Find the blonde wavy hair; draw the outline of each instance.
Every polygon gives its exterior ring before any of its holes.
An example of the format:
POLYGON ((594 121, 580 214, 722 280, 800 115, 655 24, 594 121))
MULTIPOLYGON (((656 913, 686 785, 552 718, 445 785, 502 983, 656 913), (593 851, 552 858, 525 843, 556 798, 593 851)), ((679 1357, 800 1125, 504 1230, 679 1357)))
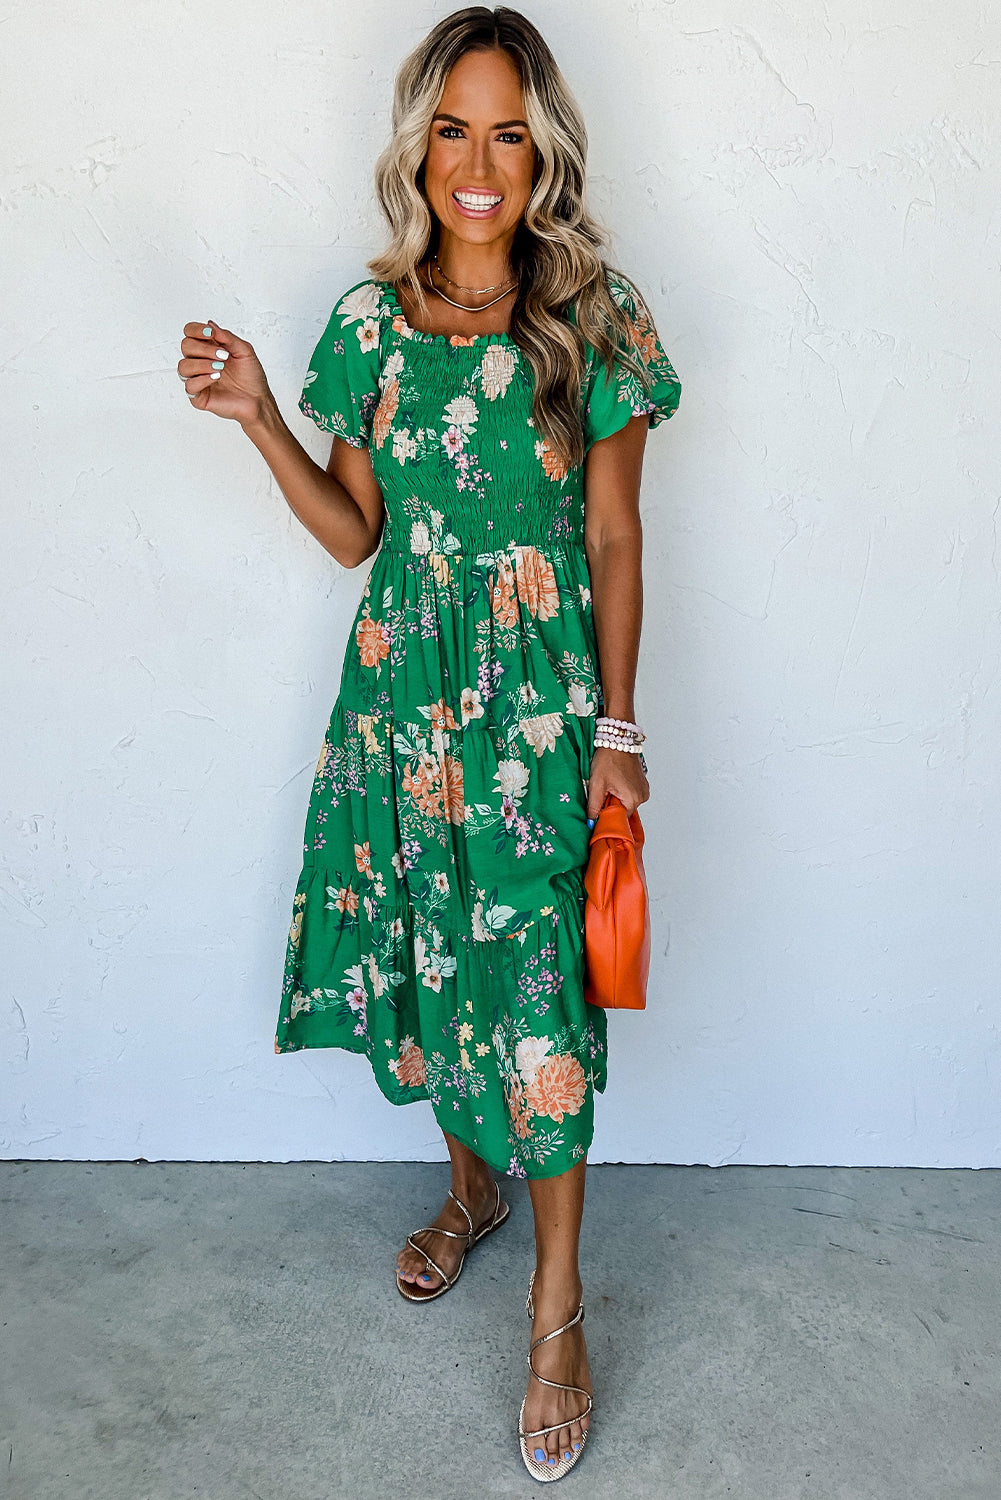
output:
POLYGON ((366 264, 376 278, 410 288, 418 305, 426 311, 427 303, 417 267, 437 248, 441 226, 424 193, 424 164, 431 125, 452 66, 468 51, 501 49, 513 60, 521 81, 525 116, 536 149, 532 193, 514 237, 512 259, 518 285, 509 331, 534 372, 533 420, 537 430, 571 467, 581 464, 585 455, 580 403, 589 342, 611 375, 616 357, 637 375, 644 390, 651 388, 646 366, 635 352, 635 325, 609 289, 609 272, 625 285, 640 320, 656 331, 647 306, 635 284, 602 254, 611 241, 608 231, 590 214, 585 203, 587 132, 581 112, 542 34, 524 15, 507 7, 470 6, 441 19, 402 62, 395 80, 390 141, 375 166, 376 194, 392 235, 387 249, 366 264), (566 317, 573 302, 576 325, 566 317))

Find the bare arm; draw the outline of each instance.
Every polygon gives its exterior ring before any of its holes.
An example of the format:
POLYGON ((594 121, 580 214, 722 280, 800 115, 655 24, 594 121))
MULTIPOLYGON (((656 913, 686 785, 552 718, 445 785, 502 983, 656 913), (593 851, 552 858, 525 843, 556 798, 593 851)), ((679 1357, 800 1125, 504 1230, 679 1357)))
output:
MULTIPOLYGON (((643 610, 642 555, 642 528, 639 513, 641 473, 649 420, 646 415, 631 419, 619 432, 593 443, 585 459, 585 543, 592 583, 592 604, 600 661, 604 714, 613 717, 634 721, 634 692, 643 610)), ((629 814, 650 797, 649 785, 637 754, 602 747, 594 751, 589 782, 588 817, 596 818, 609 791, 618 796, 629 814)))
POLYGON ((326 472, 311 458, 287 426, 273 399, 263 404, 259 416, 240 425, 264 457, 294 514, 321 545, 345 567, 354 568, 374 553, 378 545, 385 511, 383 495, 374 477, 368 448, 356 448, 334 436, 326 472))
POLYGON ((332 556, 345 567, 355 568, 377 550, 385 514, 384 498, 373 474, 370 453, 334 437, 326 472, 310 457, 284 421, 252 345, 232 332, 213 324, 188 323, 184 328, 178 370, 194 407, 237 421, 263 456, 295 516, 332 556), (224 369, 213 373, 212 362, 222 362, 224 369), (212 327, 212 338, 204 337, 204 327, 212 327))

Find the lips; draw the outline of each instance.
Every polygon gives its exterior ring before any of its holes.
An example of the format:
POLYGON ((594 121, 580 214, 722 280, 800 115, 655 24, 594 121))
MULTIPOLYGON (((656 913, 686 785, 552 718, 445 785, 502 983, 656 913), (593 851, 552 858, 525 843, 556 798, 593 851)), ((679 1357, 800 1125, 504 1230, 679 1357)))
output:
POLYGON ((503 195, 492 194, 469 190, 454 190, 451 196, 456 206, 463 214, 475 217, 484 217, 496 212, 503 202, 503 195))

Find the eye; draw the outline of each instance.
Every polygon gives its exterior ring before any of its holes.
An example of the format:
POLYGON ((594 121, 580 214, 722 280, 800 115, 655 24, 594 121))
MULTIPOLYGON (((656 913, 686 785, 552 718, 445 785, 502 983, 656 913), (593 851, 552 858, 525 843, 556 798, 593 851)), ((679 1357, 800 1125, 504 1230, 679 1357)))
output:
MULTIPOLYGON (((453 139, 462 134, 461 128, 453 124, 446 124, 438 129, 437 134, 441 137, 447 139, 453 139)), ((513 145, 521 144, 524 139, 524 134, 514 131, 500 132, 498 139, 513 145)))

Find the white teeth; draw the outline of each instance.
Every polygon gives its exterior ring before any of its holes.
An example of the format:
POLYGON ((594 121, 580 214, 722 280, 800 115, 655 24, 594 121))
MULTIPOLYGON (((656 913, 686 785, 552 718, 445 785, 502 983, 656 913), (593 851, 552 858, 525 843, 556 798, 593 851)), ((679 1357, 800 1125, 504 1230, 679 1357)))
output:
POLYGON ((493 207, 502 200, 502 195, 472 195, 458 192, 452 195, 463 206, 473 209, 484 209, 493 207))

